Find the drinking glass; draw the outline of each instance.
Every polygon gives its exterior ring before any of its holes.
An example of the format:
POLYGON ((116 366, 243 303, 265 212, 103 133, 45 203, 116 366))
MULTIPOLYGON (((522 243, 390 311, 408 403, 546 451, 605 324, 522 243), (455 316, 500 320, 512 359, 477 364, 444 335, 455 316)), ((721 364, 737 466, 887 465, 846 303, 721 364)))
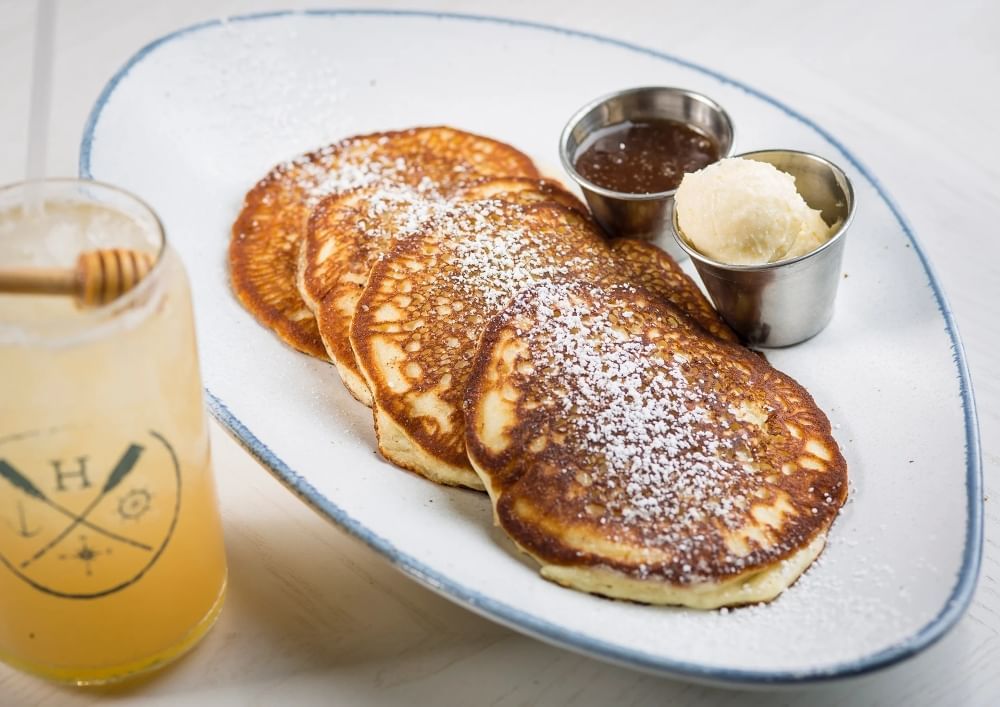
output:
POLYGON ((44 180, 0 188, 0 268, 71 268, 81 251, 126 247, 155 257, 153 268, 133 289, 101 307, 80 307, 68 296, 0 294, 0 660, 50 679, 79 684, 107 683, 158 667, 185 653, 211 628, 222 606, 227 574, 221 526, 213 480, 189 289, 185 273, 152 209, 132 195, 108 185, 82 180, 44 180))

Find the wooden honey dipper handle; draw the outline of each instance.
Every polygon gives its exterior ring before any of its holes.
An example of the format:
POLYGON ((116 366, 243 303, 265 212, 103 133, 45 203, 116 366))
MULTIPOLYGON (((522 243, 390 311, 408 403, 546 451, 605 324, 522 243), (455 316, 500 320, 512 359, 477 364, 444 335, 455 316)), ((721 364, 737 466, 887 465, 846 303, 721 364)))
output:
POLYGON ((84 252, 78 256, 75 267, 71 269, 53 268, 24 268, 13 270, 0 270, 0 293, 68 295, 74 296, 80 306, 96 306, 108 303, 135 287, 152 268, 156 258, 151 254, 128 249, 117 248, 84 252))

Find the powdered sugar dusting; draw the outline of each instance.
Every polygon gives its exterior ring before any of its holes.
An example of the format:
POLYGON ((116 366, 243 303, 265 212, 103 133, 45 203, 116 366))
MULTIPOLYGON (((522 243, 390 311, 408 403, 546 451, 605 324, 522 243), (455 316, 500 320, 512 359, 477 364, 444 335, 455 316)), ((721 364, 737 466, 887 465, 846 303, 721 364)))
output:
POLYGON ((567 239, 566 232, 571 226, 561 227, 552 213, 540 217, 521 204, 516 190, 502 197, 466 198, 461 194, 446 197, 435 181, 423 180, 416 185, 385 182, 374 187, 365 196, 365 216, 355 226, 368 238, 390 238, 400 240, 413 235, 430 233, 441 242, 447 266, 439 268, 455 290, 475 293, 484 306, 483 311, 497 311, 523 289, 535 283, 568 278, 572 275, 610 269, 613 257, 596 236, 588 246, 588 236, 567 239))
POLYGON ((454 271, 453 277, 461 288, 469 288, 480 293, 488 309, 495 311, 504 305, 530 284, 568 278, 573 274, 593 267, 593 262, 586 258, 568 256, 565 260, 539 256, 531 242, 547 236, 526 228, 509 225, 497 230, 476 230, 472 237, 456 242, 453 257, 458 266, 454 271))
POLYGON ((574 473, 583 474, 593 500, 579 512, 608 527, 609 538, 618 541, 624 535, 649 547, 668 548, 675 560, 656 571, 678 581, 697 581, 717 573, 738 573, 754 562, 786 553, 794 547, 776 543, 750 554, 731 552, 724 543, 724 536, 747 525, 753 492, 765 483, 753 466, 744 462, 753 440, 745 425, 740 425, 729 400, 714 389, 715 377, 706 380, 700 367, 687 370, 688 356, 667 350, 644 337, 641 313, 628 308, 611 310, 597 289, 581 291, 581 284, 541 284, 515 306, 514 317, 528 315, 533 323, 526 329, 518 328, 517 335, 528 340, 532 370, 544 371, 532 384, 557 393, 547 400, 547 414, 558 420, 553 433, 567 436, 580 461, 574 473))
POLYGON ((404 183, 381 183, 365 195, 365 217, 356 223, 356 228, 369 238, 392 238, 400 240, 418 233, 433 231, 440 237, 458 237, 495 230, 494 221, 504 213, 504 208, 518 212, 519 207, 494 199, 467 200, 460 195, 448 197, 442 195, 440 185, 425 176, 415 187, 404 183))
POLYGON ((312 210, 323 197, 361 187, 380 185, 401 187, 405 176, 410 170, 406 160, 400 157, 393 158, 379 151, 379 142, 352 138, 326 147, 314 153, 297 157, 276 167, 277 173, 288 172, 294 174, 296 187, 304 194, 306 206, 312 210))

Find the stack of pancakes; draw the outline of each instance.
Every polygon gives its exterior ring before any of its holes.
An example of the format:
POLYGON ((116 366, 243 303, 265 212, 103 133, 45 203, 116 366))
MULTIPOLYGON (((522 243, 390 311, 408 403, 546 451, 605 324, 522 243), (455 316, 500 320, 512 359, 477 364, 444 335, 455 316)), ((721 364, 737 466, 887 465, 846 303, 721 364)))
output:
POLYGON ((332 361, 353 397, 373 408, 379 449, 389 461, 440 483, 485 489, 493 502, 496 520, 520 548, 543 564, 543 575, 565 585, 608 596, 702 608, 770 600, 796 579, 815 558, 846 494, 846 467, 823 414, 799 385, 744 348, 695 285, 668 255, 651 244, 628 239, 607 240, 578 200, 555 183, 540 179, 531 160, 511 146, 439 126, 351 138, 278 166, 251 190, 234 228, 229 254, 233 288, 246 308, 294 348, 332 361))

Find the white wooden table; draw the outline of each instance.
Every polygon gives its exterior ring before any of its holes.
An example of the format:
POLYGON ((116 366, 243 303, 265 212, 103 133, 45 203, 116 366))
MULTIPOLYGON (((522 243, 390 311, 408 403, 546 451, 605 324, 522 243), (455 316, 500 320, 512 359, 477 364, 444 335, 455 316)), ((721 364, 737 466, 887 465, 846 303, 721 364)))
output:
MULTIPOLYGON (((403 577, 378 556, 313 513, 253 461, 213 423, 213 440, 231 573, 229 602, 215 630, 188 658, 141 683, 108 691, 81 691, 54 686, 0 666, 0 704, 83 704, 113 696, 116 702, 147 704, 567 704, 1000 704, 1000 366, 1000 130, 1000 2, 913 3, 842 0, 820 4, 781 0, 754 3, 677 1, 541 3, 536 0, 510 0, 495 7, 427 0, 420 4, 380 1, 379 5, 487 13, 553 23, 614 36, 679 55, 738 78, 800 110, 844 142, 880 178, 908 218, 942 282, 963 335, 978 402, 986 486, 986 541, 984 563, 975 602, 956 628, 935 646, 904 664, 862 679, 776 695, 716 690, 662 680, 601 663, 528 639, 460 609, 403 577)), ((194 0, 148 3, 120 0, 60 0, 57 28, 49 170, 52 175, 76 175, 78 143, 85 117, 105 81, 137 48, 172 29, 215 17, 305 5, 287 0, 254 1, 194 0)), ((0 0, 0 184, 21 179, 26 145, 33 7, 27 0, 0 0)))

